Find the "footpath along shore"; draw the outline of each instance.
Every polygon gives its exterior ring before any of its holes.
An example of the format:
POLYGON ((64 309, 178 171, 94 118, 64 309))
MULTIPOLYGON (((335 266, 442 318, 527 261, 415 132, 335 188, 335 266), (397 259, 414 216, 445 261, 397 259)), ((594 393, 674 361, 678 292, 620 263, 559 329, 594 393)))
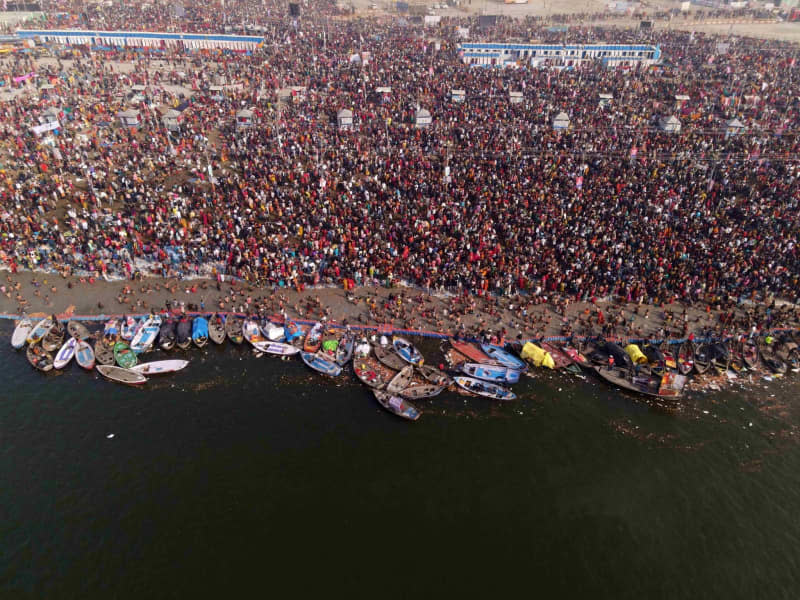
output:
POLYGON ((684 333, 697 336, 704 332, 724 336, 751 333, 743 324, 750 323, 759 330, 798 328, 798 310, 788 305, 778 309, 751 305, 749 319, 744 305, 725 310, 674 303, 661 307, 604 301, 574 303, 557 306, 526 297, 502 298, 432 294, 402 285, 393 287, 369 286, 346 290, 341 287, 316 287, 303 290, 256 288, 245 283, 204 279, 181 280, 147 277, 137 280, 112 282, 76 276, 66 277, 50 273, 23 271, 13 273, 3 270, 0 274, 0 316, 11 320, 22 314, 54 314, 60 318, 138 315, 167 308, 204 313, 233 312, 270 317, 315 321, 325 318, 329 323, 401 330, 411 333, 472 336, 489 335, 506 341, 536 339, 574 334, 621 339, 647 339, 682 338, 684 333), (726 317, 733 320, 722 324, 726 317))

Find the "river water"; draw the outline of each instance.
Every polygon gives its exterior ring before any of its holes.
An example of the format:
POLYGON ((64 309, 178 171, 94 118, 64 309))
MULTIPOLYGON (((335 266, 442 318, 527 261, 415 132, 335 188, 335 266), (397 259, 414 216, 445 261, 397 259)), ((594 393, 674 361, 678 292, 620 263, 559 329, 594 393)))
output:
MULTIPOLYGON (((716 393, 693 393, 678 406, 656 406, 618 392, 593 379, 538 372, 514 387, 521 399, 505 405, 449 393, 417 405, 425 412, 417 423, 406 423, 384 411, 352 374, 333 382, 311 373, 299 360, 256 358, 245 348, 226 346, 185 352, 192 362, 186 372, 149 381, 142 389, 115 385, 72 365, 61 375, 39 374, 6 341, 0 347, 0 474, 0 598, 160 598, 265 596, 276 592, 395 596, 549 594, 603 598, 796 598, 800 589, 800 420, 796 381, 753 382, 716 393)), ((422 345, 430 363, 438 361, 436 345, 422 345)), ((3 322, 0 333, 8 341, 12 325, 3 322)))

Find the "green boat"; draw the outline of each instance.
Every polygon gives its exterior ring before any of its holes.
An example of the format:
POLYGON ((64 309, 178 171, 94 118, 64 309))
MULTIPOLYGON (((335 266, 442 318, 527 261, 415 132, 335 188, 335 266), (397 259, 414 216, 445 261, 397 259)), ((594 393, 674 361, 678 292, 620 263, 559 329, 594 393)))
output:
POLYGON ((117 363, 120 367, 127 369, 131 368, 136 365, 137 361, 136 354, 132 351, 127 343, 123 342, 117 342, 114 346, 114 356, 117 363))

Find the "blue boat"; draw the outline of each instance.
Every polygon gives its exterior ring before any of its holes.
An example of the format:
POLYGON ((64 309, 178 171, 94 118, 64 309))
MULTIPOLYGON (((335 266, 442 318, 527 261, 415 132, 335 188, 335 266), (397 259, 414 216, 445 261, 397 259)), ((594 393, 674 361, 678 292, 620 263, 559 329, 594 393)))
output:
POLYGON ((527 365, 524 361, 508 352, 497 346, 486 344, 481 344, 481 348, 488 357, 498 362, 504 366, 518 371, 523 372, 527 370, 527 365))
POLYGON ((298 324, 290 320, 285 323, 284 329, 284 335, 286 343, 292 343, 297 340, 303 337, 304 333, 302 329, 298 324))
POLYGON ((404 338, 396 337, 393 340, 393 347, 396 353, 405 361, 413 365, 419 365, 423 363, 424 358, 416 347, 404 338))
POLYGON ((500 384, 513 384, 519 381, 520 371, 503 366, 499 366, 474 363, 462 363, 461 370, 468 376, 487 381, 500 384))
POLYGON ((202 317, 196 317, 192 324, 192 341, 199 347, 204 347, 208 340, 208 321, 202 317))
POLYGON ((458 376, 453 379, 457 385, 469 392, 493 399, 507 401, 516 399, 516 395, 506 388, 476 379, 470 377, 458 376))
POLYGON ((301 353, 302 360, 312 369, 326 375, 332 376, 336 376, 340 375, 343 368, 334 362, 323 357, 316 353, 304 352, 301 353))

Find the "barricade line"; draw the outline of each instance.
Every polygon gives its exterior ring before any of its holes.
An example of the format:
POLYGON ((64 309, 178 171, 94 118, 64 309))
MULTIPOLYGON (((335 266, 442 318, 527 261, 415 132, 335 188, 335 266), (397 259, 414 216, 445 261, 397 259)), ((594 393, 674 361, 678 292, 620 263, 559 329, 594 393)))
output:
MULTIPOLYGON (((625 338, 594 336, 548 336, 518 340, 522 344, 529 342, 534 343, 603 341, 624 344, 661 344, 665 342, 670 345, 679 345, 689 341, 696 343, 710 343, 727 342, 748 336, 727 336, 723 338, 707 337, 684 338, 668 340, 660 339, 625 338)), ((476 337, 423 330, 392 328, 386 335, 401 335, 444 340, 454 338, 478 344, 483 343, 476 337)), ((99 322, 120 318, 124 316, 139 318, 147 316, 151 313, 118 313, 105 315, 75 315, 55 314, 61 320, 69 320, 99 322)), ((344 329, 348 328, 356 330, 382 332, 387 324, 343 324, 329 321, 328 326, 333 329, 344 329)), ((170 313, 170 316, 209 316, 215 314, 248 318, 249 314, 238 312, 214 311, 187 311, 183 313, 170 313)), ((759 336, 787 333, 799 333, 800 329, 779 328, 760 332, 759 336)), ((24 316, 0 312, 0 320, 20 320, 24 316)), ((312 326, 319 321, 303 319, 289 319, 300 325, 312 326)), ((274 314, 265 318, 277 326, 283 324, 283 319, 274 314)))

